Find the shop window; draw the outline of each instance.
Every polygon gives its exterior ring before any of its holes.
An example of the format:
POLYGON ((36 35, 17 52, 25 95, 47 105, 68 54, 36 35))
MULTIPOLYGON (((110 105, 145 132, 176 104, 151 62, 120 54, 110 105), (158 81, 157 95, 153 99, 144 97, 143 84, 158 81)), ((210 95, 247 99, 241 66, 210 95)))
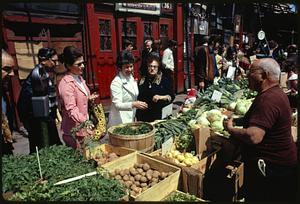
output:
POLYGON ((168 29, 169 29, 167 24, 161 24, 160 27, 160 39, 163 41, 167 41, 169 38, 168 33, 168 29))
POLYGON ((135 22, 128 22, 124 23, 123 21, 122 28, 122 45, 124 50, 124 43, 126 39, 132 41, 134 46, 133 46, 134 48, 132 49, 136 50, 137 40, 137 23, 135 22))
POLYGON ((111 24, 110 20, 99 20, 99 24, 100 42, 100 50, 104 51, 105 50, 112 50, 111 39, 111 24))
POLYGON ((144 41, 147 39, 152 38, 153 34, 153 28, 152 23, 144 23, 144 41))

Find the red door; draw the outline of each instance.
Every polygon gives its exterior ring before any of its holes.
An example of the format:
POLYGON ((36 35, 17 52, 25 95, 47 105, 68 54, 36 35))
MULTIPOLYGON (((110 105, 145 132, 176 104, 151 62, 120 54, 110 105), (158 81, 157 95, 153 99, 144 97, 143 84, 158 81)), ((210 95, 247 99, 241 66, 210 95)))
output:
POLYGON ((125 40, 126 39, 132 41, 134 45, 133 51, 132 52, 136 60, 136 62, 134 65, 134 77, 137 78, 139 77, 139 69, 141 62, 141 56, 140 49, 142 48, 143 44, 143 30, 141 20, 141 18, 137 17, 128 17, 130 18, 126 18, 126 26, 124 25, 125 21, 125 18, 119 19, 118 20, 119 46, 119 50, 125 49, 122 47, 125 40))
POLYGON ((117 52, 116 51, 116 40, 115 21, 112 14, 96 14, 96 24, 98 25, 98 29, 95 30, 95 38, 93 41, 96 43, 91 45, 94 47, 96 46, 96 74, 99 87, 100 98, 105 98, 110 97, 110 85, 112 81, 116 74, 116 67, 115 65, 117 52))

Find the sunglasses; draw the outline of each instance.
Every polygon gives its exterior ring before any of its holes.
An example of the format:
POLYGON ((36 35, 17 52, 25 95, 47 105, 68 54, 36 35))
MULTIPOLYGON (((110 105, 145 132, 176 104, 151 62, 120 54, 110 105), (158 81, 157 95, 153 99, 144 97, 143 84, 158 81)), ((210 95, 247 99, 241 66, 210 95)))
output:
POLYGON ((74 66, 81 67, 81 66, 87 64, 84 62, 79 62, 81 63, 74 64, 74 66))
POLYGON ((2 69, 3 70, 9 74, 9 73, 13 72, 13 66, 6 66, 2 67, 2 69))

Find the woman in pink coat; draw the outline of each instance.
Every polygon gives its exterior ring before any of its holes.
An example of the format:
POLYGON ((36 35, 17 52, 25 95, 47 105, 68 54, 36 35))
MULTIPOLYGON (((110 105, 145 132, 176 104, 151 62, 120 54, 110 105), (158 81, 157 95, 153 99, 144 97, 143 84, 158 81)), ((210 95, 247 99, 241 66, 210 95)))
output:
POLYGON ((84 135, 80 133, 76 135, 76 140, 72 137, 71 132, 72 128, 89 119, 88 110, 88 101, 98 97, 97 94, 90 94, 90 91, 81 75, 82 75, 84 67, 84 62, 83 55, 79 49, 72 46, 68 46, 64 48, 63 54, 60 57, 66 68, 68 70, 66 75, 60 80, 58 87, 59 104, 62 115, 62 122, 61 127, 63 131, 63 139, 67 146, 73 147, 75 149, 79 147, 79 143, 84 139, 84 135))

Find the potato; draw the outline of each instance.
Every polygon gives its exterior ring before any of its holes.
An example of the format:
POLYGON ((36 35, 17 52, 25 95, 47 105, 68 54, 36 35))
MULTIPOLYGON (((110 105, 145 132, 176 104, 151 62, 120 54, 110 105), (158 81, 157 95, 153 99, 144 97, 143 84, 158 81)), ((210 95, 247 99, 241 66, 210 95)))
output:
POLYGON ((141 188, 137 187, 132 190, 136 192, 136 194, 139 194, 141 192, 141 188))
POLYGON ((135 180, 135 181, 139 181, 141 179, 141 175, 139 174, 138 174, 134 176, 135 180))
POLYGON ((162 172, 161 171, 160 178, 162 179, 166 178, 168 175, 168 173, 162 172))
POLYGON ((153 176, 152 181, 152 182, 156 182, 156 183, 160 180, 158 178, 154 178, 153 176))
POLYGON ((146 174, 146 178, 149 180, 152 180, 152 174, 146 174))
POLYGON ((117 174, 115 175, 120 174, 121 169, 120 171, 120 169, 115 169, 115 174, 117 174))
POLYGON ((125 183, 126 187, 131 188, 129 187, 133 184, 132 181, 126 181, 125 183))
POLYGON ((156 182, 151 182, 150 185, 151 187, 155 185, 156 184, 158 183, 156 182))
POLYGON ((139 174, 140 174, 144 171, 143 170, 142 168, 138 168, 136 169, 139 174))
POLYGON ((140 182, 139 181, 135 181, 134 183, 138 188, 140 186, 140 182))
POLYGON ((131 175, 134 176, 138 174, 138 173, 135 168, 131 168, 133 169, 129 169, 131 175))
POLYGON ((119 175, 117 175, 116 174, 115 179, 120 180, 123 178, 119 175))
POLYGON ((150 165, 147 163, 145 163, 145 165, 144 163, 142 167, 144 171, 146 171, 150 169, 150 165))
POLYGON ((146 187, 142 187, 142 191, 144 191, 148 189, 148 186, 144 186, 146 187))
POLYGON ((144 176, 143 175, 140 179, 141 182, 147 182, 149 180, 144 176))
POLYGON ((129 176, 128 175, 124 175, 123 178, 124 181, 128 181, 129 180, 129 176))
POLYGON ((134 190, 133 189, 137 187, 135 184, 132 184, 130 188, 130 189, 134 190))
POLYGON ((160 174, 159 172, 155 170, 152 175, 152 177, 157 178, 159 178, 160 174))
POLYGON ((146 176, 146 172, 142 172, 141 174, 142 176, 146 176))
POLYGON ((153 174, 153 170, 152 169, 148 169, 150 170, 147 170, 146 174, 151 174, 152 175, 153 174))
POLYGON ((135 178, 133 176, 129 176, 129 180, 133 182, 135 181, 135 178))
POLYGON ((134 164, 134 168, 138 168, 138 165, 140 164, 136 163, 134 164))
POLYGON ((124 171, 125 175, 129 175, 130 171, 129 173, 129 169, 125 169, 124 171))
POLYGON ((123 176, 125 175, 125 171, 123 170, 120 171, 120 176, 124 177, 123 176))
POLYGON ((138 168, 142 168, 143 166, 143 164, 138 164, 138 168))
POLYGON ((147 186, 147 183, 140 183, 140 185, 142 188, 147 186))

